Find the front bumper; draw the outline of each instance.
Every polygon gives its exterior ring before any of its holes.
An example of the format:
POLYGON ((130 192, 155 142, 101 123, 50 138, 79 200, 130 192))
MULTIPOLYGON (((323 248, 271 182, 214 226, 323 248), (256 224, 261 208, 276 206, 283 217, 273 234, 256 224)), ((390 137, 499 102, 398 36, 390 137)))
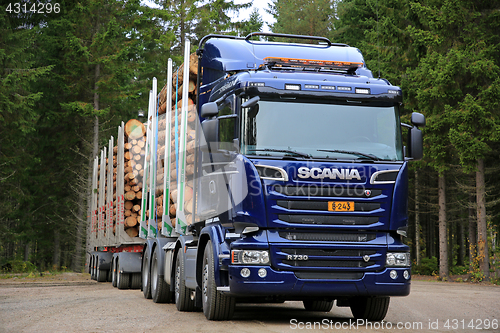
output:
POLYGON ((256 296, 277 296, 287 299, 297 299, 311 297, 332 297, 371 296, 407 296, 410 292, 411 278, 405 279, 403 275, 404 271, 410 272, 410 268, 387 268, 379 272, 365 272, 361 279, 350 280, 299 279, 293 272, 287 271, 277 271, 268 266, 257 266, 229 265, 229 291, 225 290, 228 295, 245 297, 256 296), (244 279, 239 272, 244 268, 250 269, 250 276, 244 279), (257 273, 260 268, 265 268, 268 275, 264 278, 260 278, 257 273), (397 271, 397 278, 393 279, 389 276, 392 270, 397 271))

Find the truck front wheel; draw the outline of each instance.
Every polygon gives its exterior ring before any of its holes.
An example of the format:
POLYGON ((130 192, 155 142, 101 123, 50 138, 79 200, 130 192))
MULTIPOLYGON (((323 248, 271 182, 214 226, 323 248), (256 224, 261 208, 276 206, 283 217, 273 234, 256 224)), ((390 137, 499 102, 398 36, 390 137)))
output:
POLYGON ((303 302, 304 308, 308 311, 329 312, 330 312, 333 306, 334 302, 335 301, 326 301, 310 300, 306 300, 304 301, 303 302))
POLYGON ((148 253, 148 249, 145 249, 142 264, 142 288, 143 294, 146 299, 151 299, 152 297, 151 291, 150 274, 150 259, 148 253))
POLYGON ((215 265, 214 261, 214 257, 212 249, 212 242, 209 240, 205 247, 202 271, 202 299, 203 311, 207 319, 212 320, 228 320, 233 316, 235 307, 235 298, 223 295, 220 291, 218 291, 215 283, 214 274, 215 265))
POLYGON ((384 319, 387 313, 389 307, 390 297, 356 297, 349 300, 351 311, 355 319, 362 319, 372 321, 380 321, 384 319))
POLYGON ((176 262, 175 267, 175 275, 174 279, 175 283, 175 300, 176 306, 179 311, 194 311, 194 300, 192 300, 190 296, 191 290, 185 286, 185 269, 184 265, 183 252, 181 248, 177 254, 176 262))
POLYGON ((151 290, 152 298, 155 303, 165 303, 170 302, 171 298, 170 287, 164 280, 160 275, 159 268, 158 270, 159 265, 158 252, 159 250, 157 246, 154 251, 152 256, 151 267, 151 281, 150 286, 151 290))

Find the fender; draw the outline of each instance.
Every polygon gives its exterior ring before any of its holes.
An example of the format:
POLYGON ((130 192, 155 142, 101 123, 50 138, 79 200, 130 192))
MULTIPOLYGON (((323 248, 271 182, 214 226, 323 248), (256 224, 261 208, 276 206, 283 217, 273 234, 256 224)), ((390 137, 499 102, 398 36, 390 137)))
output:
MULTIPOLYGON (((153 255, 152 257, 153 251, 157 251, 158 261, 158 266, 159 278, 164 279, 165 265, 165 257, 166 251, 163 250, 164 246, 171 242, 175 242, 177 238, 168 238, 160 237, 162 238, 151 239, 151 245, 147 247, 149 247, 150 248, 149 253, 149 257, 152 262, 153 255)), ((148 239, 148 243, 149 245, 149 241, 148 239)), ((150 267, 152 267, 151 264, 150 267)))
POLYGON ((98 251, 100 252, 95 252, 95 255, 97 259, 97 268, 101 270, 110 270, 111 266, 111 263, 113 255, 111 252, 104 252, 98 251))
POLYGON ((117 259, 119 260, 120 270, 121 273, 141 273, 142 265, 142 253, 136 252, 122 252, 115 254, 115 260, 117 259))
MULTIPOLYGON (((192 235, 183 235, 178 237, 173 247, 172 242, 166 242, 163 248, 165 253, 165 259, 167 263, 164 267, 164 279, 170 286, 172 292, 174 289, 173 283, 169 283, 174 280, 175 265, 179 251, 184 251, 184 246, 185 248, 186 244, 194 240, 192 235)), ((189 267, 185 261, 186 273, 186 277, 189 276, 189 267)), ((193 273, 194 276, 194 270, 193 273)))
MULTIPOLYGON (((145 243, 144 242, 143 253, 144 254, 147 253, 149 255, 146 257, 151 258, 154 245, 155 241, 154 239, 147 239, 145 243)), ((141 262, 143 261, 146 256, 144 255, 143 254, 142 258, 141 262)), ((141 269, 142 271, 142 268, 141 269)))
POLYGON ((202 267, 205 247, 209 240, 212 240, 212 249, 215 259, 214 276, 217 287, 223 285, 221 281, 221 264, 219 258, 220 253, 221 254, 230 256, 230 251, 227 245, 224 241, 224 235, 225 233, 221 225, 216 224, 214 225, 210 225, 205 227, 201 230, 198 245, 196 271, 196 279, 199 286, 203 285, 202 284, 202 267))

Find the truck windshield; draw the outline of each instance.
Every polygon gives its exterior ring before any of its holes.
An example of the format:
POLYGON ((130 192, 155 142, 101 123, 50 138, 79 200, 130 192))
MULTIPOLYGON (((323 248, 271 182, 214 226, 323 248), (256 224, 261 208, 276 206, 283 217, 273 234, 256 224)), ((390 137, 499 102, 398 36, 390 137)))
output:
POLYGON ((397 161, 403 159, 401 136, 398 108, 394 106, 375 106, 316 103, 293 101, 270 101, 262 100, 248 108, 243 108, 241 122, 241 153, 248 155, 271 156, 287 156, 316 158, 378 160, 397 161))

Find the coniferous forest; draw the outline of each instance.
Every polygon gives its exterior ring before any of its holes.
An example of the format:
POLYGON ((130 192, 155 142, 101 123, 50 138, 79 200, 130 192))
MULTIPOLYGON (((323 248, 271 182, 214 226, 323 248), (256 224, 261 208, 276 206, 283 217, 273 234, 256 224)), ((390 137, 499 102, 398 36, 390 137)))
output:
MULTIPOLYGON (((194 52, 201 37, 211 33, 222 33, 244 36, 251 32, 262 30, 264 22, 257 10, 241 21, 233 19, 242 8, 249 8, 251 4, 235 4, 233 0, 154 0, 147 3, 139 0, 20 0, 0 4, 0 238, 0 270, 7 271, 29 267, 40 270, 65 268, 82 272, 86 252, 89 182, 93 158, 122 121, 137 117, 138 111, 147 109, 149 91, 153 77, 159 78, 159 88, 165 84, 167 58, 172 58, 176 66, 180 66, 184 41, 189 38, 194 52)), ((409 124, 412 111, 426 115, 427 125, 424 129, 424 160, 410 163, 409 231, 406 240, 412 251, 413 273, 432 274, 446 280, 451 275, 459 275, 471 281, 499 280, 500 182, 500 2, 495 0, 273 0, 266 10, 276 19, 268 24, 272 32, 329 37, 332 42, 345 43, 360 49, 375 77, 383 77, 404 90, 402 121, 409 124)))

